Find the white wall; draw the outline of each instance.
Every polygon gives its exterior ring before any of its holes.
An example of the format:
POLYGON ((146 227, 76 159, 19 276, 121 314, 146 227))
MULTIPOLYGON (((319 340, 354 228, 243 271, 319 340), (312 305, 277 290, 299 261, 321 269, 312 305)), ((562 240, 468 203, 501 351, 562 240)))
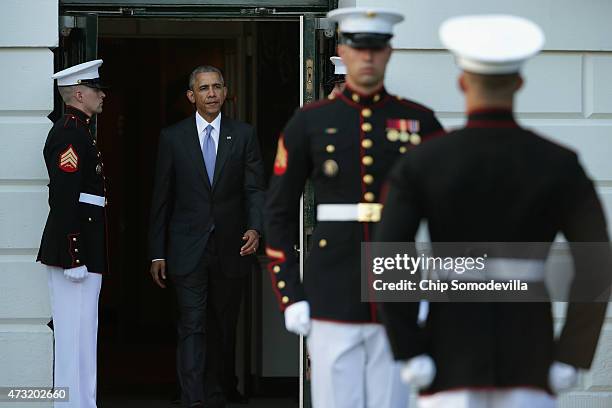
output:
MULTIPOLYGON (((437 32, 440 23, 448 17, 465 14, 508 13, 527 17, 542 26, 547 38, 545 51, 527 64, 523 72, 526 79, 524 90, 518 95, 517 110, 520 123, 576 150, 580 155, 583 164, 596 183, 607 214, 608 224, 612 223, 612 26, 612 2, 599 0, 515 0, 510 2, 498 0, 340 0, 340 7, 355 6, 387 7, 402 12, 407 19, 397 27, 393 43, 395 50, 388 71, 386 83, 390 91, 426 104, 435 110, 446 127, 460 127, 464 122, 462 97, 456 85, 456 79, 459 73, 450 54, 444 51, 438 39, 437 32)), ((592 370, 581 378, 581 383, 577 390, 561 398, 560 407, 612 407, 612 313, 611 309, 592 370)), ((557 319, 558 325, 563 323, 560 313, 557 319)))
MULTIPOLYGON (((4 0, 0 6, 0 134, 0 387, 21 386, 52 386, 52 334, 47 326, 50 316, 46 274, 42 267, 34 262, 47 212, 46 195, 47 176, 42 157, 42 148, 51 123, 46 117, 53 108, 53 83, 50 77, 53 72, 53 55, 49 48, 58 46, 58 0, 4 0)), ((25 406, 50 406, 50 404, 21 404, 25 406)), ((8 403, 0 403, 0 407, 15 406, 8 403)))

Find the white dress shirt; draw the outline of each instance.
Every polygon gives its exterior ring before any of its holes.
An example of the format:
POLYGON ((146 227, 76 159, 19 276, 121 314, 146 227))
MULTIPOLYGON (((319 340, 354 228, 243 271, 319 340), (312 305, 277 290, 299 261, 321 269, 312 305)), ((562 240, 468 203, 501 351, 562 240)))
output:
POLYGON ((211 132, 211 135, 215 144, 215 153, 219 152, 218 151, 221 120, 221 113, 219 113, 213 121, 209 123, 196 110, 196 123, 198 134, 199 142, 202 151, 204 140, 204 131, 208 125, 211 125, 213 128, 211 132))

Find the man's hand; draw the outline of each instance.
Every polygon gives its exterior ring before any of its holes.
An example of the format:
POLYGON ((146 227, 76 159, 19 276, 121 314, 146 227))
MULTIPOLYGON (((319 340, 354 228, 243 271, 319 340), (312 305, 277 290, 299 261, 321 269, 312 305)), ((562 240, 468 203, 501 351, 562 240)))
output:
POLYGON ((240 251, 240 255, 243 256, 254 254, 256 252, 259 245, 259 235, 257 231, 253 230, 247 230, 243 236, 242 240, 247 242, 242 246, 240 251))
POLYGON ((162 288, 167 288, 164 282, 166 279, 166 260, 156 260, 152 262, 150 270, 151 275, 155 283, 162 288))
POLYGON ((305 336, 309 333, 311 324, 310 317, 310 311, 308 301, 299 301, 287 307, 284 312, 286 329, 291 332, 300 335, 305 336))
POLYGON ((86 266, 82 266, 68 269, 64 269, 64 277, 70 281, 75 283, 79 283, 86 279, 88 275, 88 271, 86 266))

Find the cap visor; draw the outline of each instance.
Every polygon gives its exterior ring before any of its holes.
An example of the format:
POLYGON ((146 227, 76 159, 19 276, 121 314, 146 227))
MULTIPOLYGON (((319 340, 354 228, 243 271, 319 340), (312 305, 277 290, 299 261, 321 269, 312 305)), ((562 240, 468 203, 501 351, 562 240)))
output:
POLYGON ((353 48, 358 49, 380 49, 384 48, 389 45, 389 41, 393 36, 388 34, 372 33, 343 33, 342 35, 343 43, 353 48))

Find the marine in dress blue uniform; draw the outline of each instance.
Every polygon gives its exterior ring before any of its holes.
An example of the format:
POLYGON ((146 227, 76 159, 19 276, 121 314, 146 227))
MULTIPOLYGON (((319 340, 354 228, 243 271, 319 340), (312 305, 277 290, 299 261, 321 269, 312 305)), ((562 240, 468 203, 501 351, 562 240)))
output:
MULTIPOLYGON (((518 73, 523 62, 540 51, 544 42, 543 32, 533 23, 517 16, 459 16, 445 22, 440 29, 441 42, 453 52, 463 72, 459 82, 466 95, 468 118, 466 126, 416 149, 400 160, 390 175, 389 190, 382 219, 376 235, 376 241, 413 242, 421 220, 426 219, 432 242, 553 242, 560 231, 569 242, 608 242, 607 228, 601 205, 591 181, 585 173, 575 153, 544 138, 518 124, 513 115, 513 96, 523 83, 518 73)), ((413 303, 383 303, 384 318, 395 358, 407 362, 401 374, 421 387, 420 406, 427 408, 447 407, 470 408, 554 407, 554 395, 575 384, 577 369, 591 366, 607 303, 570 303, 564 327, 559 338, 554 337, 551 303, 431 303, 428 316, 423 325, 417 324, 417 305, 413 303)), ((536 284, 544 281, 543 259, 512 258, 495 260, 511 267, 499 269, 509 277, 520 275, 536 284)), ((583 256, 574 256, 577 271, 588 273, 583 256)), ((602 263, 609 259, 609 248, 605 245, 602 263)), ((577 273, 574 284, 584 282, 585 277, 577 273)), ((609 278, 604 277, 603 289, 609 288, 609 278)))
MULTIPOLYGON (((381 214, 381 190, 388 172, 395 161, 421 143, 444 133, 433 112, 421 104, 392 95, 383 86, 383 78, 366 94, 351 87, 352 75, 358 77, 357 68, 345 59, 347 82, 345 90, 325 100, 310 104, 297 111, 288 123, 278 141, 278 148, 266 206, 268 267, 279 304, 284 313, 287 329, 298 334, 307 335, 312 367, 312 402, 316 408, 407 406, 407 394, 399 388, 399 378, 375 305, 360 300, 360 243, 371 239, 381 214), (317 221, 302 283, 299 263, 293 248, 299 233, 299 201, 307 178, 312 183, 317 209, 317 221)), ((339 22, 340 39, 345 51, 361 50, 369 58, 373 52, 390 52, 388 40, 392 37, 392 26, 404 18, 396 12, 377 9, 349 8, 330 11, 329 17, 339 22)))
POLYGON ((62 97, 67 104, 64 115, 55 122, 47 137, 43 153, 49 177, 49 213, 43 234, 37 260, 47 266, 54 328, 55 346, 54 375, 55 387, 69 387, 69 402, 55 403, 56 407, 92 408, 96 406, 96 378, 98 303, 102 277, 107 268, 105 209, 106 204, 104 168, 102 157, 91 129, 93 115, 101 112, 105 95, 100 82, 98 69, 102 64, 102 60, 95 60, 74 66, 54 74, 62 97))

